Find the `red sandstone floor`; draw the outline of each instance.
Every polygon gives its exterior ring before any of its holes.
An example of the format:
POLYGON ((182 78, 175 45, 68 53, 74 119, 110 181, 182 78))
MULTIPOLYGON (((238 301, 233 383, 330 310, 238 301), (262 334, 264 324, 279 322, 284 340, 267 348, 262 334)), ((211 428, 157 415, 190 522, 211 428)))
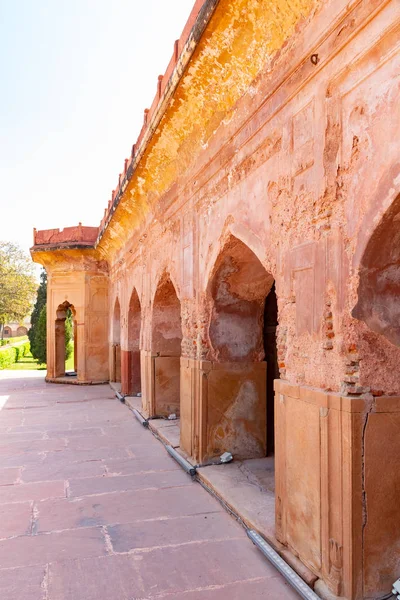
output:
POLYGON ((275 570, 260 555, 247 538, 244 531, 198 483, 194 483, 167 454, 160 442, 138 424, 130 411, 116 400, 108 386, 79 387, 44 383, 42 373, 3 371, 0 375, 0 597, 5 600, 126 600, 164 598, 188 600, 236 600, 298 598, 275 570))

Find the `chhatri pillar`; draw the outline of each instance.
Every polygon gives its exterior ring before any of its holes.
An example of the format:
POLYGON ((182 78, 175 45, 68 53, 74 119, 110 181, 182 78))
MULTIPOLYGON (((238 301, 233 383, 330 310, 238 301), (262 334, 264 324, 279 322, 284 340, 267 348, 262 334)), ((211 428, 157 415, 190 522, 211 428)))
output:
POLYGON ((47 292, 47 381, 75 382, 83 384, 109 381, 108 350, 108 265, 94 248, 98 228, 80 226, 67 228, 62 231, 56 230, 34 231, 34 244, 31 250, 32 259, 45 267, 48 277, 47 292), (72 314, 74 337, 74 365, 77 376, 65 377, 65 321, 69 310, 72 314))

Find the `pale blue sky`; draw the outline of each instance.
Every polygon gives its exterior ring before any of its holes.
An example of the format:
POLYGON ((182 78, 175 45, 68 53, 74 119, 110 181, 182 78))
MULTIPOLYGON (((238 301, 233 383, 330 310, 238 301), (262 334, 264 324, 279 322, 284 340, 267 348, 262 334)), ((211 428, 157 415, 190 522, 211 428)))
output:
POLYGON ((190 13, 195 0, 0 0, 0 189, 1 193, 0 240, 13 240, 27 250, 32 244, 32 230, 73 225, 80 221, 85 225, 98 226, 120 172, 143 123, 143 110, 150 106, 156 91, 158 75, 164 72, 173 51, 174 40, 178 38, 190 13))

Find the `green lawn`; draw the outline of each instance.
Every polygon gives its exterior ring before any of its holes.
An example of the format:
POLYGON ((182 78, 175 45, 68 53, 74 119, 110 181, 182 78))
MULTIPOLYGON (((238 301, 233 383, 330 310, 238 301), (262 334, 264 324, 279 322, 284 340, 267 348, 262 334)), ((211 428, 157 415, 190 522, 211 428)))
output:
POLYGON ((28 341, 28 336, 26 335, 24 336, 8 338, 5 338, 1 340, 0 341, 0 347, 9 346, 15 343, 17 343, 23 341, 28 341))
POLYGON ((33 358, 30 352, 23 357, 17 362, 10 366, 7 370, 46 370, 46 365, 41 364, 39 365, 37 360, 33 358))
POLYGON ((72 350, 72 353, 69 359, 67 359, 65 369, 67 371, 74 371, 74 353, 72 350))
MULTIPOLYGON (((37 360, 33 358, 30 352, 8 368, 7 370, 46 370, 46 364, 39 364, 37 360)), ((74 354, 72 351, 72 354, 66 362, 65 371, 74 371, 74 354)))

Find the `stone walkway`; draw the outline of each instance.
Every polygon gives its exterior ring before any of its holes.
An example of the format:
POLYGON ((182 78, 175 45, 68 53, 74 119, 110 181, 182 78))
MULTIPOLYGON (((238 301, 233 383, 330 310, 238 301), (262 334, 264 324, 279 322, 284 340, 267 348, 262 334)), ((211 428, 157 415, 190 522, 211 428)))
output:
POLYGON ((87 387, 45 384, 41 372, 1 371, 0 380, 0 598, 7 600, 128 600, 162 598, 189 600, 223 600, 294 599, 298 597, 248 540, 244 531, 199 484, 192 481, 167 454, 163 446, 135 420, 131 412, 116 400, 108 385, 87 387))

